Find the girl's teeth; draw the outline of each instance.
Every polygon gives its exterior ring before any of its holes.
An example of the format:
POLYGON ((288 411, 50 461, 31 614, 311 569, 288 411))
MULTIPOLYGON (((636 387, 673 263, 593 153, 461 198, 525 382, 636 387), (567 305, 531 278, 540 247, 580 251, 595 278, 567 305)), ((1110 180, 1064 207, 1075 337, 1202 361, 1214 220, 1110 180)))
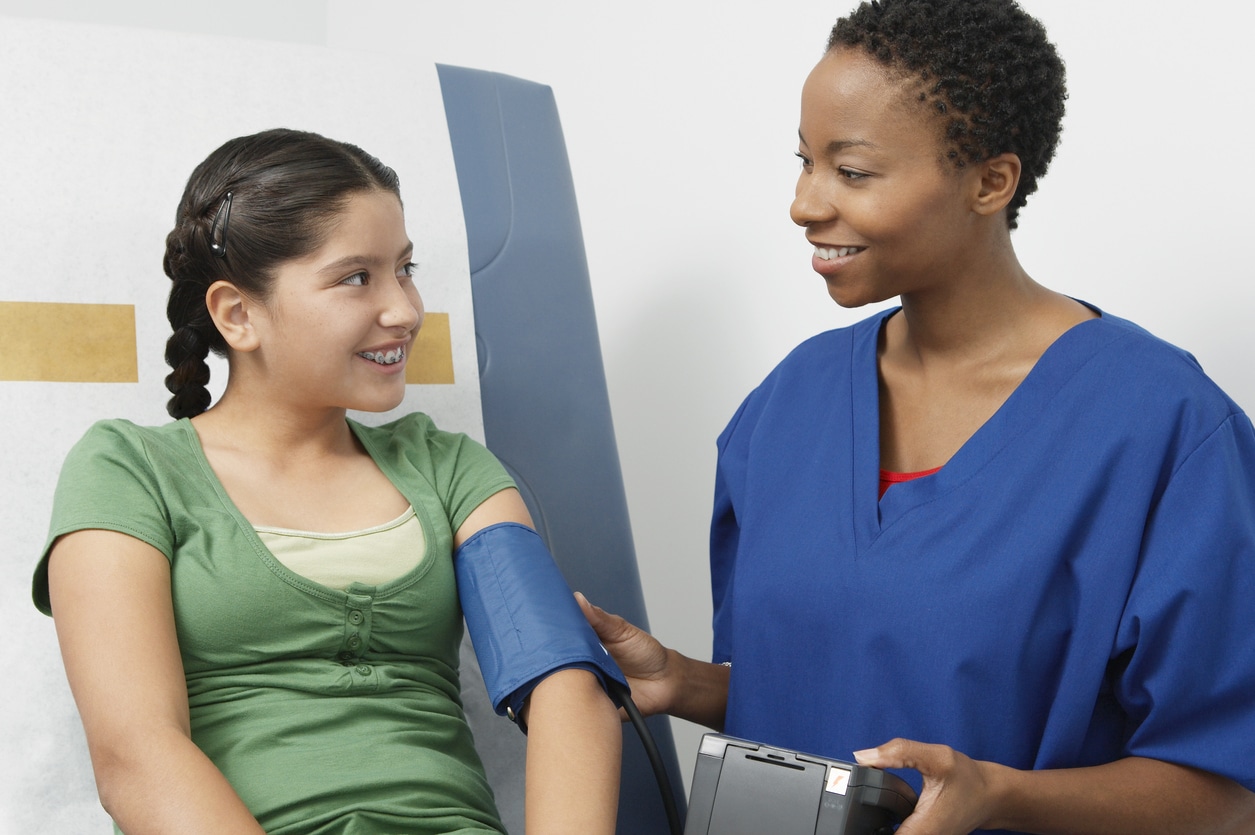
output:
POLYGON ((380 364, 389 365, 397 363, 405 356, 404 349, 397 348, 386 352, 362 352, 358 355, 380 364))

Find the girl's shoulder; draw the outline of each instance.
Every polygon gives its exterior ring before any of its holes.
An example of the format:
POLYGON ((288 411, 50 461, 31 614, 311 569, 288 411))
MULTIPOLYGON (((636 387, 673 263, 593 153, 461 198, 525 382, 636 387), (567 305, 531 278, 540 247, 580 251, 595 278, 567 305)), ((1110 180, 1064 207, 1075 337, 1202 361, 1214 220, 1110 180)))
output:
POLYGON ((186 465, 188 460, 195 457, 196 436, 189 421, 184 419, 157 426, 142 426, 122 417, 97 421, 91 425, 71 449, 66 461, 66 466, 110 463, 115 466, 126 465, 148 469, 165 465, 177 467, 186 465))
POLYGON ((368 424, 350 418, 349 423, 355 434, 370 448, 378 449, 389 448, 403 450, 423 450, 434 452, 468 443, 476 444, 466 433, 447 431, 439 428, 428 414, 416 411, 382 424, 368 424))

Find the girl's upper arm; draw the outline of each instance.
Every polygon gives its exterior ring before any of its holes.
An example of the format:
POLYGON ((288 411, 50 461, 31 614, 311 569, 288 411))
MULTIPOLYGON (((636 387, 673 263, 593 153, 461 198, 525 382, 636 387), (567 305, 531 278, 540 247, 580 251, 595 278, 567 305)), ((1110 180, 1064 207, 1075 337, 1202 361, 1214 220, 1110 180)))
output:
POLYGON ((463 542, 485 527, 505 522, 513 522, 533 527, 533 522, 519 491, 513 487, 509 487, 494 494, 479 504, 469 515, 455 533, 454 548, 460 547, 463 542))
POLYGON ((89 528, 64 535, 53 544, 49 564, 49 588, 53 614, 66 672, 94 756, 98 746, 125 742, 134 723, 151 730, 155 723, 166 723, 189 735, 187 690, 177 638, 170 586, 170 563, 166 556, 150 545, 126 534, 89 528))

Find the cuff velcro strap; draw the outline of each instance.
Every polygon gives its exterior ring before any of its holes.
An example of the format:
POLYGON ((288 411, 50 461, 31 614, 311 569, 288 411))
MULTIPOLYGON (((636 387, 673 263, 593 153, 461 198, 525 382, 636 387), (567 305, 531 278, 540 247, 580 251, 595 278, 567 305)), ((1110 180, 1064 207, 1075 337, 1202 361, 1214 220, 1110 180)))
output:
POLYGON ((588 668, 598 676, 605 688, 610 678, 626 686, 626 679, 586 621, 570 589, 540 536, 531 528, 517 523, 503 523, 483 528, 461 545, 454 555, 459 598, 490 700, 497 714, 507 715, 507 708, 516 717, 532 688, 550 673, 573 665, 588 668))

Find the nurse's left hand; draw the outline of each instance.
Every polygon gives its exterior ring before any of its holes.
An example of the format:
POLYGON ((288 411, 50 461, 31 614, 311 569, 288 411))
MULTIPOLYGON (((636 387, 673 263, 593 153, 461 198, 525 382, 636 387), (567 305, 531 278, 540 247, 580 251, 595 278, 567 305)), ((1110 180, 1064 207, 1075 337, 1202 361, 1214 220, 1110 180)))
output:
POLYGON ((996 799, 997 772, 1005 767, 973 759, 947 746, 900 739, 895 739, 876 748, 853 752, 858 764, 885 769, 906 768, 917 770, 923 776, 923 786, 915 810, 897 830, 897 835, 965 835, 983 827, 990 818, 996 799))

